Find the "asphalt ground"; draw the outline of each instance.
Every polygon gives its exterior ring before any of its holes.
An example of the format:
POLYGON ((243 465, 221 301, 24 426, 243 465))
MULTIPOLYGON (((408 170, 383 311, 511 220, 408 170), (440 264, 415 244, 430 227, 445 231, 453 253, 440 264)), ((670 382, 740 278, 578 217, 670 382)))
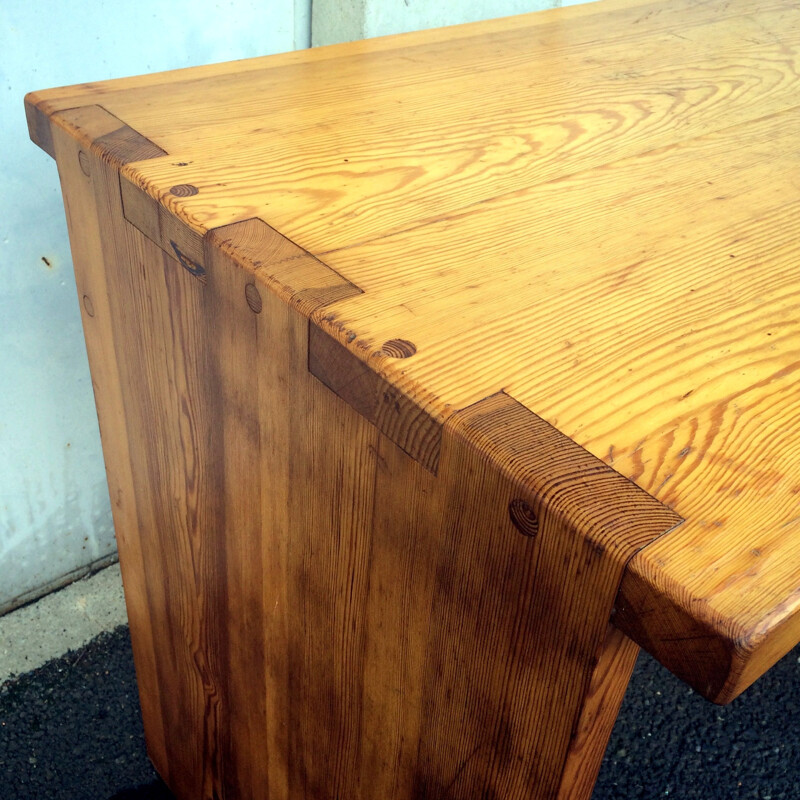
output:
MULTIPOLYGON (((594 794, 594 800, 667 797, 704 800, 751 798, 774 800, 800 799, 800 646, 732 704, 723 708, 707 703, 645 654, 641 654, 611 740, 594 794)), ((146 756, 128 630, 123 626, 36 670, 8 681, 0 689, 0 799, 13 800, 166 800, 172 797, 157 777, 146 756)))

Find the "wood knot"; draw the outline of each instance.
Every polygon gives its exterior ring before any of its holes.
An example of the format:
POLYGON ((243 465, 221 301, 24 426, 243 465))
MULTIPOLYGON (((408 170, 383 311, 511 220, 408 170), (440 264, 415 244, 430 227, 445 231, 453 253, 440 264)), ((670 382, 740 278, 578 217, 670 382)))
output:
POLYGON ((175 185, 170 188, 169 193, 177 197, 190 197, 198 194, 199 190, 194 185, 188 184, 178 184, 180 185, 175 185))
POLYGON ((83 297, 83 302, 84 308, 88 316, 93 317, 95 313, 91 299, 88 295, 84 294, 83 297))
POLYGON ((401 339, 392 339, 385 342, 382 346, 380 354, 392 358, 406 358, 412 356, 416 353, 416 347, 412 342, 401 339))
POLYGON ((245 297, 248 305, 253 312, 257 314, 262 311, 262 298, 256 286, 252 283, 248 283, 245 288, 245 297))
POLYGON ((538 520, 534 511, 528 503, 521 499, 513 499, 509 504, 509 515, 511 520, 514 525, 522 534, 532 537, 538 533, 538 520))
POLYGON ((80 168, 85 176, 90 177, 90 162, 89 158, 85 152, 81 150, 78 153, 78 157, 80 168))

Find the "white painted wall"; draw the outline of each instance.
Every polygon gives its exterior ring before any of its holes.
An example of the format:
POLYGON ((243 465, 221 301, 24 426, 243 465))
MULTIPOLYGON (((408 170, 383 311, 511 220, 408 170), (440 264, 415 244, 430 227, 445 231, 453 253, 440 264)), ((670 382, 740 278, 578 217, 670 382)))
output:
POLYGON ((586 0, 458 0, 449 3, 438 0, 313 0, 312 13, 312 41, 315 46, 482 20, 563 6, 575 5, 586 0))
POLYGON ((64 0, 0 0, 0 614, 71 579, 95 563, 113 559, 115 550, 109 502, 55 163, 28 140, 22 99, 29 90, 280 52, 310 45, 310 0, 100 0, 83 6, 64 0))

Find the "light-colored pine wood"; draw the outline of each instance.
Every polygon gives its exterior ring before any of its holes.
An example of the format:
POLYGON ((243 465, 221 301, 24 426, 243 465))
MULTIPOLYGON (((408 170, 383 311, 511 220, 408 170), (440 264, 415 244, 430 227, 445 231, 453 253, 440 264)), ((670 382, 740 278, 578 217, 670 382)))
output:
POLYGON ((32 138, 60 160, 79 273, 109 295, 105 328, 87 327, 92 367, 110 387, 103 401, 115 422, 106 451, 117 483, 135 494, 135 514, 118 515, 135 605, 145 602, 138 657, 162 694, 150 705, 157 753, 180 797, 315 797, 581 797, 589 791, 636 649, 616 632, 602 645, 616 594, 615 624, 712 700, 729 701, 799 640, 800 430, 795 374, 800 354, 797 146, 800 12, 793 0, 614 2, 228 65, 38 92, 26 98, 32 138), (102 166, 93 201, 74 165, 76 146, 102 166))
MULTIPOLYGON (((686 12, 680 2, 604 11, 600 5, 576 19, 556 17, 546 26, 533 15, 521 18, 518 26, 491 36, 470 36, 468 47, 457 34, 453 41, 319 60, 203 80, 179 73, 175 82, 125 90, 138 79, 59 97, 57 103, 84 104, 101 92, 104 106, 164 148, 172 156, 137 169, 134 177, 200 231, 257 215, 314 254, 386 234, 499 195, 794 106, 798 80, 793 66, 798 44, 795 4, 788 0, 772 0, 755 19, 748 3, 692 3, 686 12), (177 199, 169 195, 170 187, 187 183, 199 188, 198 196, 177 199), (169 95, 169 111, 153 100, 169 95), (769 30, 781 30, 778 41, 769 37, 769 30)), ((55 105, 45 93, 41 101, 46 109, 55 105)))
MULTIPOLYGON (((144 601, 150 626, 131 631, 153 650, 158 692, 145 698, 155 717, 156 763, 180 798, 311 797, 464 798, 487 794, 513 798, 588 797, 613 717, 600 702, 610 690, 619 701, 630 670, 608 670, 631 645, 618 637, 604 645, 610 611, 624 566, 634 552, 679 522, 678 517, 502 392, 454 415, 441 427, 442 454, 435 471, 382 435, 366 416, 315 376, 309 332, 314 310, 358 290, 265 225, 245 222, 214 231, 205 239, 204 280, 126 220, 107 133, 91 144, 95 204, 75 212, 106 221, 99 234, 109 307, 108 339, 92 358, 98 375, 118 374, 120 393, 104 392, 104 401, 135 435, 106 443, 109 462, 130 475, 136 518, 119 518, 121 558, 132 572, 131 596, 144 601)), ((85 167, 67 134, 76 118, 89 130, 118 123, 99 108, 56 116, 55 142, 64 163, 85 167)), ((326 356, 338 364, 346 349, 334 341, 326 356)), ((68 194, 86 178, 63 172, 68 194)), ((74 237, 91 239, 80 223, 71 223, 74 237)), ((133 131, 118 138, 141 146, 133 131)), ((75 258, 82 283, 87 266, 75 258)))
MULTIPOLYGON (((148 737, 148 749, 158 770, 181 797, 213 797, 209 789, 218 779, 215 760, 206 758, 206 749, 218 749, 226 740, 220 729, 219 707, 226 701, 219 679, 219 660, 225 656, 226 631, 215 623, 212 607, 225 572, 220 543, 197 535, 214 515, 220 497, 211 484, 220 465, 203 457, 208 453, 207 439, 220 434, 211 423, 212 409, 203 400, 206 365, 196 361, 192 341, 204 342, 205 333, 196 323, 198 306, 202 303, 202 284, 123 219, 117 169, 106 169, 98 175, 95 192, 100 220, 113 353, 105 353, 119 376, 120 391, 114 416, 124 416, 129 432, 127 447, 106 455, 113 468, 130 470, 136 515, 135 527, 118 530, 121 565, 132 560, 127 543, 134 541, 142 562, 129 567, 133 582, 146 599, 164 735, 163 750, 155 753, 148 737)), ((143 704, 153 702, 141 685, 143 704)), ((76 260, 76 272, 79 276, 83 265, 76 260)), ((107 161, 105 152, 96 163, 107 161)))
MULTIPOLYGON (((128 458, 130 431, 126 417, 117 358, 121 343, 115 340, 114 305, 105 268, 107 254, 104 250, 104 231, 111 213, 105 191, 110 180, 113 186, 120 163, 108 165, 84 143, 77 142, 60 127, 54 125, 50 142, 58 163, 86 344, 100 429, 122 575, 144 723, 148 731, 147 746, 150 757, 166 780, 170 779, 161 706, 162 681, 159 674, 158 653, 154 637, 158 635, 158 628, 151 610, 152 596, 146 584, 144 542, 140 532, 131 462, 128 458)), ((100 112, 98 122, 108 122, 108 115, 100 112)), ((112 204, 117 194, 112 190, 112 204)))

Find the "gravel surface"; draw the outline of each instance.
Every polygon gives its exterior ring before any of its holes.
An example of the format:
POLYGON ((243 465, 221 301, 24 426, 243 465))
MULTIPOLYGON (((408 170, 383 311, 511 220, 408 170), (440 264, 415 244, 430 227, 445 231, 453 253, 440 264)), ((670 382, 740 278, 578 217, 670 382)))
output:
MULTIPOLYGON (((642 653, 616 725, 594 794, 594 800, 667 797, 704 800, 754 798, 761 800, 793 800, 800 797, 800 651, 799 647, 729 707, 717 707, 703 700, 642 653)), ((0 687, 0 795, 5 800, 165 800, 172 797, 158 779, 146 757, 127 627, 122 627, 109 634, 103 634, 84 647, 0 687)))

